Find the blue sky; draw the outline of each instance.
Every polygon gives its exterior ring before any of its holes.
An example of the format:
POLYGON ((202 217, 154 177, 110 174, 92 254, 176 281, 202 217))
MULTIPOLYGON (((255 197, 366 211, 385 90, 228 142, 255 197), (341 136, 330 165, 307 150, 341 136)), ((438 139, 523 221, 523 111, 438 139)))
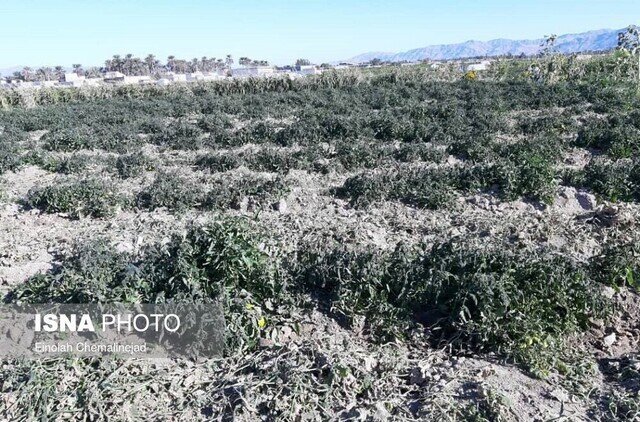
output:
POLYGON ((316 62, 344 59, 368 51, 400 51, 432 44, 462 42, 470 39, 487 40, 494 38, 538 38, 549 33, 562 34, 604 28, 618 29, 632 23, 640 23, 640 0, 504 0, 448 1, 386 0, 235 0, 223 1, 185 0, 177 1, 155 0, 84 0, 68 1, 0 0, 0 69, 18 65, 101 65, 110 55, 130 53, 141 56, 152 53, 164 60, 170 53, 182 58, 207 56, 222 57, 228 53, 285 65, 302 56, 316 62))

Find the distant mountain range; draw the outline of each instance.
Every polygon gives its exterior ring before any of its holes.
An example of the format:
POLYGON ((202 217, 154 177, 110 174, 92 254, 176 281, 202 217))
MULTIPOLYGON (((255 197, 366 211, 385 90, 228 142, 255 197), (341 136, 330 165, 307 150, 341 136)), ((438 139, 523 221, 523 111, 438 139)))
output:
MULTIPOLYGON (((399 62, 404 61, 417 61, 426 59, 437 60, 446 60, 481 56, 518 55, 522 54, 529 55, 534 55, 538 53, 543 39, 525 40, 496 39, 488 41, 469 41, 455 44, 433 45, 398 53, 380 52, 370 52, 359 55, 345 61, 351 63, 361 63, 370 61, 376 58, 385 61, 399 62)), ((568 34, 557 37, 556 47, 559 52, 566 53, 574 53, 586 51, 596 51, 609 50, 617 46, 617 34, 623 30, 601 29, 577 34, 568 34)))

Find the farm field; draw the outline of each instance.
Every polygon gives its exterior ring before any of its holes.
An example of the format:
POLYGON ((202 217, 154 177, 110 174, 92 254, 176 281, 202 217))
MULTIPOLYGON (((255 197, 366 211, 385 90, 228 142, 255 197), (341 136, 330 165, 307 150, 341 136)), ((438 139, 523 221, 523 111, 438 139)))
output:
POLYGON ((579 76, 535 83, 512 62, 485 76, 448 77, 420 66, 366 71, 331 72, 299 80, 272 79, 227 81, 187 86, 46 91, 6 95, 0 99, 0 279, 3 298, 6 303, 167 302, 222 301, 227 325, 225 357, 208 361, 58 358, 2 361, 0 415, 8 420, 255 420, 638 420, 640 416, 640 296, 640 97, 631 78, 612 73, 612 56, 582 63, 579 76))

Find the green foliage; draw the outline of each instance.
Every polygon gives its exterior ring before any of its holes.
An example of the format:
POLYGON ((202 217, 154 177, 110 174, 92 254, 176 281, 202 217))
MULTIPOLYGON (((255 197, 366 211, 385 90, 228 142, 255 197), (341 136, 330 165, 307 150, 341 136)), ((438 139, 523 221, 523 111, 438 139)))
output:
POLYGON ((445 208, 452 204, 460 178, 459 172, 454 170, 426 168, 414 169, 401 168, 380 172, 366 172, 347 179, 341 187, 336 190, 336 194, 340 197, 349 199, 352 205, 363 206, 384 200, 397 200, 412 206, 434 209, 445 208))
POLYGON ((66 152, 75 151, 82 149, 88 149, 95 148, 97 144, 89 128, 80 126, 72 128, 55 130, 49 132, 43 136, 44 145, 46 149, 53 151, 62 151, 66 152))
POLYGON ((324 291, 331 302, 331 307, 353 322, 363 315, 368 330, 374 337, 385 341, 395 337, 402 337, 412 318, 428 326, 435 341, 445 341, 460 348, 496 352, 509 357, 537 371, 546 372, 550 364, 558 363, 563 337, 568 333, 587 329, 589 318, 606 316, 609 306, 600 292, 589 269, 566 257, 545 251, 526 250, 522 251, 501 247, 476 248, 451 241, 421 248, 408 248, 401 245, 393 254, 367 250, 353 250, 341 245, 328 250, 322 245, 307 247, 299 258, 298 279, 304 289, 324 291))
POLYGON ((628 286, 636 289, 640 288, 640 239, 636 238, 628 239, 623 239, 619 236, 610 238, 605 243, 602 251, 593 261, 593 272, 603 284, 614 286, 628 286))
POLYGON ((379 251, 356 249, 341 245, 327 248, 325 244, 308 244, 301 252, 295 265, 298 288, 304 291, 313 293, 322 292, 329 300, 333 310, 352 325, 358 324, 360 317, 364 317, 364 328, 373 338, 383 341, 403 337, 406 329, 410 326, 407 311, 393 304, 394 296, 400 292, 394 288, 396 281, 388 276, 392 262, 389 257, 379 251))
POLYGON ((640 200, 640 165, 637 161, 625 160, 612 161, 599 157, 592 159, 582 172, 575 176, 573 183, 587 187, 597 194, 611 201, 636 201, 640 200))
POLYGON ((177 121, 172 123, 160 132, 153 135, 152 134, 151 141, 157 145, 166 147, 177 150, 198 150, 204 146, 204 139, 203 132, 195 125, 183 119, 177 121))
POLYGON ((547 371, 546 365, 552 362, 565 333, 588 328, 588 318, 606 316, 607 305, 587 269, 568 258, 543 251, 520 251, 491 248, 484 249, 470 248, 452 242, 434 246, 421 261, 424 269, 418 270, 412 280, 410 303, 418 304, 441 314, 443 319, 438 323, 457 345, 474 344, 481 349, 487 349, 505 353, 537 370, 547 371))
POLYGON ((204 192, 200 185, 175 172, 170 172, 160 171, 156 176, 153 182, 139 193, 136 201, 138 207, 153 210, 157 208, 165 207, 176 212, 183 212, 190 208, 197 206, 203 200, 204 192))
POLYGON ((596 149, 604 152, 611 157, 616 159, 637 157, 640 153, 640 129, 632 125, 625 119, 616 118, 609 122, 604 122, 596 120, 589 123, 580 131, 576 143, 577 146, 596 149))
POLYGON ((129 154, 118 156, 115 163, 115 167, 118 174, 121 178, 125 179, 138 176, 147 171, 151 171, 155 169, 155 162, 141 151, 129 154))
POLYGON ((246 201, 246 206, 253 205, 265 205, 273 203, 285 196, 289 191, 289 187, 287 183, 283 178, 279 176, 273 178, 242 175, 238 177, 218 179, 213 184, 207 192, 203 201, 202 207, 206 209, 220 209, 237 208, 241 207, 242 202, 246 201))
POLYGON ((84 178, 80 179, 58 179, 48 186, 32 188, 28 193, 26 200, 28 206, 50 213, 66 213, 73 218, 78 218, 82 216, 103 217, 108 217, 114 214, 118 206, 124 205, 126 201, 117 191, 114 185, 107 181, 97 178, 84 178))
POLYGON ((195 164, 200 168, 209 170, 212 172, 223 172, 237 168, 243 165, 243 160, 239 155, 231 154, 222 154, 211 153, 202 155, 197 159, 195 164))
POLYGON ((22 163, 20 157, 20 148, 15 143, 11 142, 3 142, 0 138, 0 174, 1 174, 7 171, 13 171, 19 168, 22 163))
POLYGON ((34 276, 13 290, 9 296, 10 301, 32 303, 103 303, 110 302, 133 303, 194 302, 221 301, 225 312, 228 345, 232 349, 254 347, 261 334, 261 330, 255 328, 254 314, 246 311, 251 306, 258 306, 266 300, 276 301, 285 287, 285 280, 279 273, 278 257, 276 251, 264 247, 260 236, 242 219, 227 218, 190 226, 185 235, 174 235, 168 244, 154 244, 142 251, 139 256, 124 252, 117 252, 108 242, 101 240, 78 244, 62 264, 47 273, 34 276))

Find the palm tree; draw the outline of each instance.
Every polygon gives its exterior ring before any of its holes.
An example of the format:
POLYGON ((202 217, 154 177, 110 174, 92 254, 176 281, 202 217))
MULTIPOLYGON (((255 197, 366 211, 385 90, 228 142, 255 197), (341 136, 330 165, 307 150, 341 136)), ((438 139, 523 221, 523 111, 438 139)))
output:
POLYGON ((90 67, 85 73, 87 77, 91 78, 100 77, 102 73, 100 69, 96 67, 90 67))
POLYGON ((123 61, 120 55, 113 55, 113 57, 111 61, 111 65, 109 68, 109 70, 122 72, 123 68, 123 61))
POLYGON ((54 70, 54 74, 57 80, 62 80, 64 77, 65 72, 63 67, 61 66, 55 66, 54 70))
POLYGON ((171 55, 169 57, 168 55, 166 67, 168 70, 173 72, 174 71, 175 63, 175 56, 171 55))
POLYGON ((123 68, 122 72, 126 75, 132 75, 133 73, 133 55, 129 53, 125 55, 125 58, 123 64, 123 68))
POLYGON ((159 62, 153 54, 149 54, 144 60, 145 64, 146 64, 148 73, 150 74, 154 74, 159 66, 159 62))
POLYGON ((76 73, 79 77, 80 76, 84 73, 84 71, 81 64, 73 64, 72 66, 75 74, 76 73))
POLYGON ((53 70, 49 67, 40 67, 36 72, 36 76, 37 80, 43 81, 47 81, 52 80, 54 75, 53 70))
POLYGON ((21 72, 22 79, 25 81, 31 81, 33 77, 32 70, 30 67, 27 66, 23 68, 21 72))
POLYGON ((174 60, 174 63, 173 68, 176 73, 186 73, 188 70, 189 65, 188 64, 185 60, 179 59, 178 60, 174 60))
POLYGON ((225 61, 225 65, 229 68, 234 64, 234 61, 232 55, 228 54, 226 57, 225 61))
POLYGON ((197 58, 193 58, 189 64, 189 71, 191 72, 195 72, 199 70, 199 59, 197 58))

